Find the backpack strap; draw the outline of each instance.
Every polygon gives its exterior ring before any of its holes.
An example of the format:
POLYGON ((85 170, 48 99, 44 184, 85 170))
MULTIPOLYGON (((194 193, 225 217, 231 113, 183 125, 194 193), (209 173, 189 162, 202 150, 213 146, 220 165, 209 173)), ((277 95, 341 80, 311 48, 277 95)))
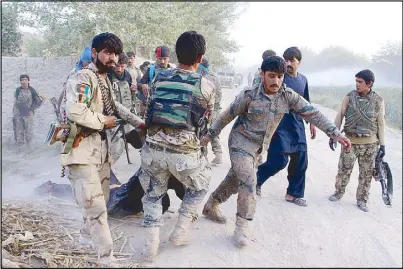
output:
POLYGON ((149 82, 148 84, 150 88, 151 86, 151 84, 154 77, 155 70, 155 66, 154 64, 150 66, 149 77, 149 82))

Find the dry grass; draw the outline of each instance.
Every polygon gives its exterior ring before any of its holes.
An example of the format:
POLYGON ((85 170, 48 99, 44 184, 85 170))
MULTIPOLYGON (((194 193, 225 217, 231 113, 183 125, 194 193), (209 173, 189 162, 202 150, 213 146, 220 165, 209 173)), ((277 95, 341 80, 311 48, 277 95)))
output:
MULTIPOLYGON (((44 202, 31 203, 24 201, 11 201, 13 202, 2 203, 2 237, 4 241, 2 243, 2 264, 4 267, 25 268, 55 268, 59 267, 70 268, 97 267, 96 261, 97 256, 94 250, 80 246, 78 243, 79 220, 75 219, 63 217, 59 217, 62 206, 76 206, 65 202, 48 204, 44 202)), ((137 267, 137 264, 130 260, 133 253, 121 253, 128 239, 123 232, 115 231, 112 234, 115 248, 119 249, 114 254, 120 264, 126 267, 137 267), (122 246, 117 246, 119 241, 123 241, 122 246)))

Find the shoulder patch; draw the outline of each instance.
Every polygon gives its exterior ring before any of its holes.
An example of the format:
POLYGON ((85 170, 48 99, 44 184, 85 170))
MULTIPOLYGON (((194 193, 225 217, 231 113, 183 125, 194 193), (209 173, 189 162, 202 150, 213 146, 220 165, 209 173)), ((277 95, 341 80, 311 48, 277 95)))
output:
POLYGON ((90 86, 86 84, 80 83, 76 85, 76 90, 78 94, 78 103, 82 103, 86 104, 90 99, 90 86))

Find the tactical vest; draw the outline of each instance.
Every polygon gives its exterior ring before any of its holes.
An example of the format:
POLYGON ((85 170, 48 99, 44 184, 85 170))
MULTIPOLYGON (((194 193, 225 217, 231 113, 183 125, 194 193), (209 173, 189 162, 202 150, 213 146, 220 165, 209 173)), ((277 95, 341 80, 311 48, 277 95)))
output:
POLYGON ((354 90, 347 94, 349 101, 347 109, 345 115, 345 121, 344 130, 346 134, 352 136, 365 137, 369 137, 377 134, 378 130, 378 124, 377 119, 380 112, 380 105, 383 100, 381 97, 371 90, 371 92, 366 96, 361 96, 354 90))
POLYGON ((201 90, 201 75, 193 72, 189 73, 184 73, 177 69, 172 69, 168 70, 161 70, 155 79, 152 88, 151 100, 148 111, 147 120, 147 125, 150 126, 154 125, 171 127, 175 129, 184 129, 194 131, 199 125, 207 109, 207 101, 203 96, 201 90))
POLYGON ((116 78, 113 74, 112 78, 112 82, 111 80, 113 90, 116 97, 116 100, 130 110, 132 106, 132 97, 130 88, 129 83, 125 80, 120 80, 116 78))

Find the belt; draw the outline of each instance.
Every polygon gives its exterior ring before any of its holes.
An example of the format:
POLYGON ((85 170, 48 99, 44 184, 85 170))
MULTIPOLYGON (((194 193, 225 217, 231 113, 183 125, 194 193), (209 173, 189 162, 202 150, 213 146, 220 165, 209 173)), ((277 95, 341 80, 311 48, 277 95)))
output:
POLYGON ((180 153, 176 151, 169 148, 168 148, 154 144, 146 141, 145 144, 150 148, 157 151, 164 151, 174 153, 180 153))

